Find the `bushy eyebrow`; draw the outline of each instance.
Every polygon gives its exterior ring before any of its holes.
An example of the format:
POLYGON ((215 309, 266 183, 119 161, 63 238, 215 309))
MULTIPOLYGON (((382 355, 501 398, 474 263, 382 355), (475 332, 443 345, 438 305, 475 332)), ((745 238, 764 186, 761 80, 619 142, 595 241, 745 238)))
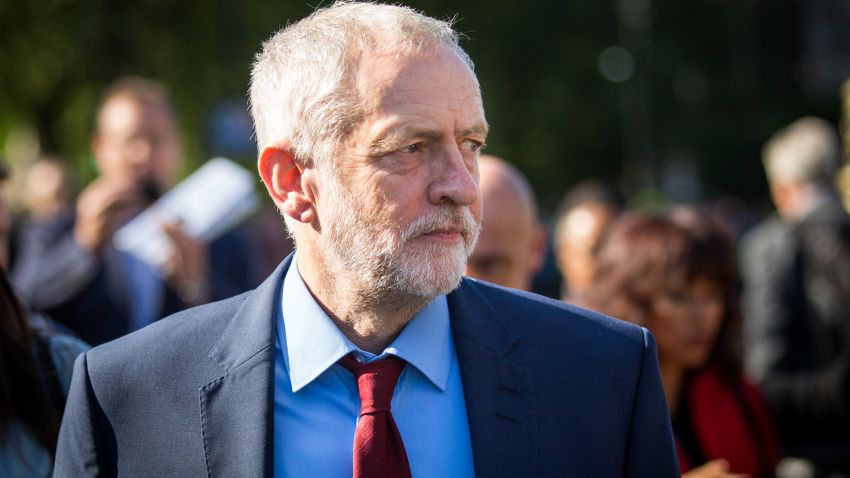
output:
POLYGON ((416 128, 412 126, 406 125, 395 128, 392 128, 380 137, 376 139, 370 144, 369 153, 374 156, 386 154, 396 150, 404 145, 404 143, 412 138, 420 138, 430 140, 438 140, 443 136, 441 132, 436 130, 429 130, 416 128))
MULTIPOLYGON (((380 156, 396 150, 405 145, 406 142, 413 138, 428 140, 438 140, 443 137, 443 133, 438 130, 421 129, 408 125, 404 125, 396 128, 392 128, 378 138, 371 142, 368 153, 372 156, 380 156)), ((486 123, 481 122, 470 128, 459 133, 459 136, 477 135, 478 136, 486 137, 489 129, 486 123)))
POLYGON ((468 129, 461 132, 460 136, 478 135, 476 136, 486 137, 489 132, 489 127, 486 122, 481 122, 468 129))

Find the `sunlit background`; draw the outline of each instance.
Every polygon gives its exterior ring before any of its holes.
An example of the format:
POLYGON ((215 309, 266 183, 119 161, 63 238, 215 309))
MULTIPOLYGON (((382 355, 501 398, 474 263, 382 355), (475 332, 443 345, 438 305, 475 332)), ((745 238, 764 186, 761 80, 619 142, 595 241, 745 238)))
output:
MULTIPOLYGON (((463 43, 475 62, 492 131, 487 152, 509 159, 531 178, 545 212, 551 212, 566 189, 583 178, 600 177, 616 182, 631 199, 644 202, 726 200, 763 210, 770 205, 759 157, 761 145, 776 130, 803 115, 818 115, 838 125, 841 115, 840 85, 850 74, 850 3, 845 0, 751 0, 465 1, 419 0, 406 3, 432 16, 457 19, 457 28, 467 36, 463 43)), ((305 15, 315 7, 302 1, 145 0, 125 1, 91 0, 0 0, 0 154, 17 169, 46 153, 58 154, 70 163, 80 186, 94 176, 88 145, 95 107, 102 88, 118 76, 133 74, 161 79, 169 86, 176 102, 184 136, 189 170, 212 156, 223 155, 251 164, 255 157, 250 121, 245 112, 249 65, 262 40, 280 27, 305 15)))

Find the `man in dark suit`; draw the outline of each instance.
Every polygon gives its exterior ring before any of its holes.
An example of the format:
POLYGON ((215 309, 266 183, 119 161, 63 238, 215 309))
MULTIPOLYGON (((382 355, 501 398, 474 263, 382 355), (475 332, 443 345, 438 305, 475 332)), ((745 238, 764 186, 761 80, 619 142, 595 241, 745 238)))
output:
POLYGON ((817 471, 817 476, 850 475, 850 217, 842 207, 833 185, 841 163, 839 139, 833 127, 821 119, 808 117, 799 120, 775 134, 764 148, 763 159, 777 213, 768 218, 743 239, 743 274, 745 281, 745 328, 748 372, 756 381, 774 411, 787 455, 809 460, 817 471))
POLYGON ((281 30, 265 43, 252 72, 251 101, 260 151, 258 169, 298 248, 258 289, 229 300, 185 311, 79 357, 57 453, 56 476, 124 475, 177 476, 320 476, 324 477, 499 476, 675 477, 678 471, 652 336, 644 329, 537 296, 460 277, 480 229, 477 159, 488 133, 478 82, 451 26, 399 6, 339 2, 281 30))
POLYGON ((107 89, 98 111, 92 143, 93 158, 101 175, 80 193, 75 212, 60 213, 54 217, 33 219, 24 225, 19 235, 19 247, 12 273, 14 281, 30 306, 44 312, 70 327, 85 340, 96 345, 138 329, 164 316, 191 306, 236 295, 256 285, 247 252, 246 241, 238 234, 228 234, 208 245, 185 234, 179 223, 165 224, 165 230, 174 246, 165 270, 157 270, 112 246, 112 237, 117 228, 149 204, 174 183, 181 159, 181 146, 173 109, 164 87, 154 81, 138 78, 123 78, 107 89))

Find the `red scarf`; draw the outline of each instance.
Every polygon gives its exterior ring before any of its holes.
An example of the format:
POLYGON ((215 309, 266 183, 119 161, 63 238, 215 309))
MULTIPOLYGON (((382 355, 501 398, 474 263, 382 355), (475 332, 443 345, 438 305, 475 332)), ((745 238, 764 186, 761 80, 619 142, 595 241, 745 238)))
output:
MULTIPOLYGON (((716 368, 709 368, 694 374, 687 383, 684 398, 688 400, 689 418, 698 444, 706 460, 725 459, 730 463, 730 472, 747 474, 752 477, 771 476, 781 456, 778 438, 770 413, 760 393, 746 381, 741 380, 736 391, 722 376, 716 368)), ((685 454, 681 446, 677 446, 681 471, 685 472, 697 466, 685 454)))

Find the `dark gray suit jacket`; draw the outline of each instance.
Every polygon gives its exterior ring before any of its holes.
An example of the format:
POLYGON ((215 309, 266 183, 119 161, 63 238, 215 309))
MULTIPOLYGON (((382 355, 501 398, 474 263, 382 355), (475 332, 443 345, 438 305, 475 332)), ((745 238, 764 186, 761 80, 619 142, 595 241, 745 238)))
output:
MULTIPOLYGON (((459 288, 447 297, 466 401, 477 477, 561 476, 584 477, 679 477, 679 473, 652 337, 643 329, 558 302, 464 278, 459 288)), ((248 477, 271 476, 273 463, 273 390, 275 310, 279 303, 281 278, 291 259, 287 259, 267 281, 254 291, 223 301, 182 312, 130 335, 91 350, 78 359, 58 446, 55 476, 193 476, 248 477)))

